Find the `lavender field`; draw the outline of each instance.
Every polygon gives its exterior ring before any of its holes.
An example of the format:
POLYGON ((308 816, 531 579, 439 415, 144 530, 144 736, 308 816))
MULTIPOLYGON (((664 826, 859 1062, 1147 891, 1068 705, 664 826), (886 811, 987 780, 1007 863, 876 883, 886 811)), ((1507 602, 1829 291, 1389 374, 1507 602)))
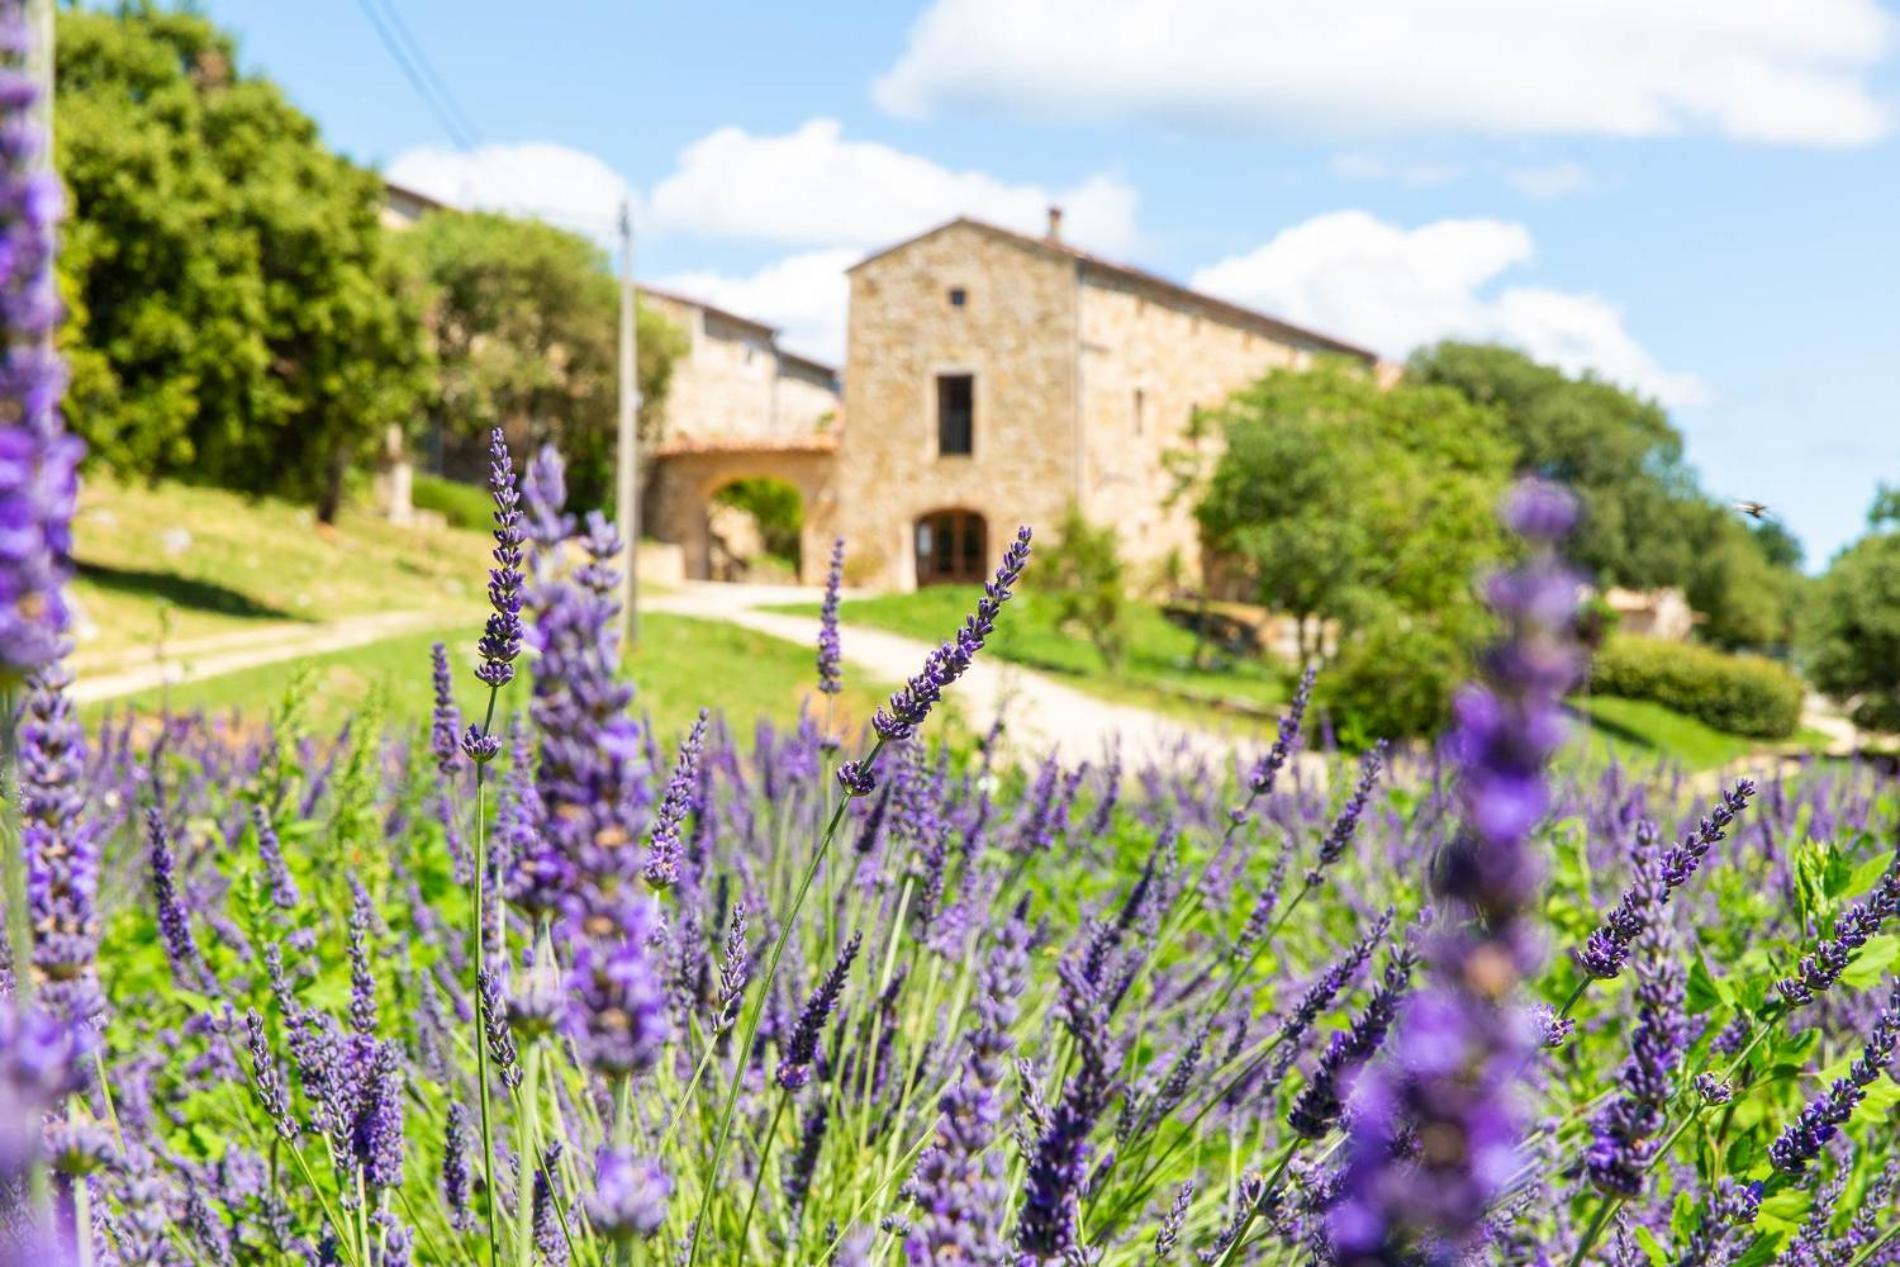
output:
MULTIPOLYGON (((1042 524, 1017 529, 974 608, 863 727, 840 720, 847 675, 838 600, 854 544, 833 545, 807 704, 796 726, 706 712, 682 735, 655 727, 621 659, 621 543, 554 446, 488 448, 492 543, 473 674, 455 674, 446 646, 412 670, 434 690, 430 717, 368 707, 335 729, 299 690, 231 712, 121 710, 84 725, 71 698, 73 516, 82 446, 66 429, 53 255, 62 186, 46 168, 24 4, 0 0, 0 759, 5 997, 0 1000, 0 1267, 585 1267, 726 1265, 1460 1267, 1879 1267, 1900 1262, 1900 783, 1878 763, 1812 757, 1704 778, 1665 763, 1584 760, 1570 734, 1591 662, 1574 491, 1531 475, 1510 484, 1482 574, 1444 587, 1482 595, 1483 649, 1441 735, 1344 751, 1308 669, 1270 737, 1222 757, 1027 750, 1002 726, 977 741, 945 730, 946 696, 1011 619, 1011 598, 1038 566, 1042 524)), ((1791 731, 1804 689, 1788 668, 1759 664, 1785 683, 1791 731)))
POLYGON ((123 716, 83 734, 56 664, 35 673, 20 723, 25 923, 12 923, 16 993, 5 1023, 13 1261, 111 1263, 1716 1263, 1873 1264, 1895 1260, 1896 938, 1884 929, 1900 907, 1893 787, 1866 768, 1829 766, 1703 791, 1663 768, 1572 772, 1559 701, 1583 666, 1568 630, 1574 586, 1557 553, 1572 510, 1561 489, 1521 485, 1505 515, 1528 549, 1487 591, 1506 631, 1437 748, 1311 759, 1303 687, 1268 751, 1231 765, 1003 760, 994 747, 956 755, 929 739, 931 707, 991 634, 1033 553, 1025 529, 972 617, 859 736, 830 729, 824 702, 841 677, 835 624, 816 650, 816 701, 795 731, 742 733, 743 719, 706 718, 673 747, 640 721, 637 692, 616 675, 613 534, 565 519, 559 457, 538 453, 521 481, 497 440, 493 606, 476 681, 452 681, 439 655, 433 721, 369 718, 338 735, 308 733, 293 696, 256 727, 198 716, 123 716))

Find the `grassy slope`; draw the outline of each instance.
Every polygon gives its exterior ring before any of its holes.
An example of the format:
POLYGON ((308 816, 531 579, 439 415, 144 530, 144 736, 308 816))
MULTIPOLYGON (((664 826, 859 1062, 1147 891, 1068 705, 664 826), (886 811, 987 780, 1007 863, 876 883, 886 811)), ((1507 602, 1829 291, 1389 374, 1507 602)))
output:
MULTIPOLYGON (((671 736, 688 727, 700 706, 723 712, 744 739, 761 715, 782 724, 794 721, 814 681, 813 654, 807 649, 733 626, 658 613, 642 620, 642 643, 631 659, 631 671, 638 688, 634 707, 651 713, 660 734, 671 736)), ((456 670, 457 692, 465 710, 473 708, 482 689, 472 676, 476 624, 471 622, 391 639, 342 652, 279 663, 136 696, 112 706, 154 709, 167 699, 174 709, 236 710, 261 718, 280 700, 300 673, 309 672, 312 692, 308 714, 314 721, 333 726, 373 698, 381 699, 390 717, 426 718, 432 706, 429 648, 437 640, 448 644, 456 670)), ((889 686, 852 682, 839 700, 838 720, 851 729, 867 721, 889 686)), ((526 681, 508 688, 507 700, 526 701, 526 681)))
POLYGON ((162 637, 173 642, 287 621, 308 622, 379 611, 440 610, 446 620, 463 612, 477 612, 482 602, 487 539, 480 533, 441 528, 396 528, 362 511, 346 511, 334 529, 319 529, 309 509, 270 499, 250 500, 227 492, 176 485, 124 485, 103 477, 88 477, 76 529, 79 576, 72 589, 81 613, 80 666, 162 637))
MULTIPOLYGON (((1245 662, 1220 670, 1193 671, 1185 667, 1193 648, 1193 637, 1164 619, 1153 606, 1137 605, 1132 610, 1129 659, 1120 679, 1110 678, 1098 652, 1085 640, 1057 627, 1052 602, 1027 590, 1012 603, 991 645, 1000 657, 1052 673, 1075 686, 1101 696, 1144 705, 1191 720, 1232 724, 1243 733, 1251 727, 1239 716, 1214 712, 1197 700, 1237 699, 1258 707, 1273 707, 1285 699, 1286 682, 1270 663, 1245 662)), ((1614 749, 1626 756, 1663 756, 1696 771, 1725 765, 1764 749, 1758 741, 1722 732, 1652 702, 1592 696, 1577 702, 1590 724, 1585 752, 1598 757, 1614 749)), ((976 597, 975 587, 936 586, 908 594, 883 595, 845 601, 840 619, 935 641, 958 625, 976 597)), ((1807 749, 1825 745, 1825 738, 1804 730, 1788 746, 1807 749)), ((812 615, 816 607, 802 606, 784 609, 812 615)))
POLYGON ((1768 748, 1821 749, 1827 746, 1827 737, 1805 728, 1784 744, 1764 744, 1759 740, 1725 733, 1654 702, 1607 696, 1580 696, 1572 702, 1590 724, 1588 747, 1592 755, 1616 749, 1623 756, 1661 756, 1677 761, 1690 770, 1710 769, 1727 765, 1768 748))
MULTIPOLYGON (((1262 661, 1243 661, 1218 669, 1190 669, 1195 639, 1148 604, 1130 604, 1128 654, 1119 676, 1111 676, 1093 644, 1058 626, 1055 606, 1047 597, 1027 588, 1013 599, 988 646, 1000 658, 1051 673, 1078 688, 1103 697, 1203 721, 1214 719, 1226 726, 1247 720, 1244 713, 1220 711, 1220 701, 1235 701, 1255 709, 1269 709, 1287 698, 1286 683, 1273 664, 1262 661)), ((845 600, 840 619, 934 642, 944 639, 961 623, 981 592, 974 586, 941 585, 906 593, 845 600)), ((781 610, 815 616, 816 606, 799 604, 781 610)))

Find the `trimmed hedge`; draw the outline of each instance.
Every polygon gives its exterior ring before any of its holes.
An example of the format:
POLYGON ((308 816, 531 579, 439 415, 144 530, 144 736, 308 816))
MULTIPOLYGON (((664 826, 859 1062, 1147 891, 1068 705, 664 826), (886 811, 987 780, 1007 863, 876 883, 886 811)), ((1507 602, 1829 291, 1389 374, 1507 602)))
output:
POLYGON ((488 490, 480 486, 418 472, 413 476, 412 503, 417 509, 441 514, 451 527, 479 530, 492 526, 493 500, 488 490))
POLYGON ((1799 676, 1785 666, 1760 656, 1726 654, 1708 647, 1630 635, 1612 636, 1593 661, 1589 686, 1593 693, 1655 702, 1695 718, 1721 731, 1749 737, 1781 740, 1794 734, 1798 726, 1805 692, 1799 676))

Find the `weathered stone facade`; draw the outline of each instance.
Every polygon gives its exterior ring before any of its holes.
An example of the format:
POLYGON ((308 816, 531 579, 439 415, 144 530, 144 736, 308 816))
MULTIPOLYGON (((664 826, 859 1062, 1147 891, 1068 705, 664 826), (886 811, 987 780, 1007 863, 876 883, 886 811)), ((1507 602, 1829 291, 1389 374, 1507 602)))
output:
POLYGON ((840 396, 836 370, 780 349, 775 328, 675 294, 641 287, 641 304, 661 313, 687 337, 687 352, 675 362, 666 403, 666 435, 669 440, 707 437, 775 439, 809 435, 824 429, 837 414, 840 396))
POLYGON ((1190 439, 1193 415, 1275 368, 1304 368, 1318 356, 1344 356, 1386 375, 1373 353, 1071 248, 1053 235, 1039 239, 962 218, 868 258, 852 269, 842 416, 825 367, 805 368, 775 348, 770 327, 654 291, 647 298, 694 335, 694 353, 676 373, 648 523, 663 538, 685 545, 688 575, 707 575, 706 504, 722 485, 749 475, 772 475, 797 485, 805 497, 801 579, 821 580, 827 544, 835 535, 848 540, 847 579, 872 588, 910 589, 923 580, 992 567, 1019 523, 1051 532, 1073 503, 1094 522, 1114 524, 1139 583, 1173 562, 1188 576, 1201 571, 1198 532, 1165 456, 1218 438, 1190 439))
POLYGON ((1073 502, 1092 520, 1117 526, 1124 554, 1139 570, 1156 569, 1173 554, 1190 574, 1199 568, 1198 539, 1189 505, 1178 499, 1163 455, 1186 446, 1192 415, 1276 367, 1302 368, 1317 355, 1343 355, 1372 366, 1373 354, 1077 251, 1053 238, 1036 238, 962 219, 865 260, 852 271, 843 434, 838 449, 836 516, 811 534, 822 540, 839 533, 850 543, 854 582, 904 590, 919 582, 918 522, 940 511, 975 511, 985 520, 988 561, 994 564, 1018 522, 1051 530, 1073 502), (974 377, 974 429, 969 455, 939 454, 937 378, 948 373, 974 377))

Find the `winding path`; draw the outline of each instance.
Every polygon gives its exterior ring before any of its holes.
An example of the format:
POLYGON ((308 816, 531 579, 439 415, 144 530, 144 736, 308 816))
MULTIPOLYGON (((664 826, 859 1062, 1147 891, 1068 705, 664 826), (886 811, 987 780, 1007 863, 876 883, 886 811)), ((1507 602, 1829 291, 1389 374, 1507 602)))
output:
MULTIPOLYGON (((1234 732, 1184 723, 1136 706, 1115 703, 1081 692, 1037 671, 980 656, 948 694, 971 729, 983 734, 1001 717, 1018 753, 1058 751, 1069 761, 1100 759, 1112 740, 1119 740, 1124 761, 1132 765, 1146 758, 1169 759, 1185 754, 1221 761, 1253 741, 1234 732)), ((819 624, 817 618, 758 609, 766 607, 819 601, 822 592, 814 588, 737 583, 689 582, 676 591, 647 600, 641 609, 725 622, 787 641, 815 647, 819 624)), ((884 681, 900 682, 918 671, 931 646, 916 639, 848 623, 841 628, 841 652, 846 663, 884 681)))

